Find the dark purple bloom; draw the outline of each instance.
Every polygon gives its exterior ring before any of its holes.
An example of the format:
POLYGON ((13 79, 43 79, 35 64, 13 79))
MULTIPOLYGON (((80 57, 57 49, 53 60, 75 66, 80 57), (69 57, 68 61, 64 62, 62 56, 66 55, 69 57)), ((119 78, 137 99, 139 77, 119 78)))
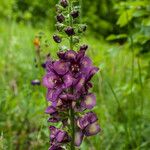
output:
POLYGON ((62 5, 65 9, 68 5, 68 1, 66 0, 60 0, 61 7, 62 5))
POLYGON ((53 38, 56 43, 61 43, 62 39, 57 35, 54 35, 53 38))
POLYGON ((77 123, 78 127, 83 130, 84 129, 86 129, 84 128, 88 126, 88 125, 93 123, 97 121, 98 119, 95 113, 91 112, 86 113, 83 117, 78 118, 77 123))
POLYGON ((77 18, 79 15, 79 11, 73 11, 72 13, 71 11, 71 15, 73 18, 77 18))
POLYGON ((50 131, 50 137, 51 143, 59 144, 69 142, 70 140, 70 138, 66 131, 61 130, 53 126, 51 126, 49 127, 50 131))
POLYGON ((69 36, 71 36, 75 34, 75 32, 73 28, 72 27, 68 27, 65 29, 65 33, 69 36))
POLYGON ((56 17, 58 22, 61 23, 65 20, 65 18, 62 14, 58 14, 57 17, 56 17))
POLYGON ((41 84, 39 80, 37 79, 33 80, 32 79, 31 83, 33 86, 38 85, 40 85, 41 84))

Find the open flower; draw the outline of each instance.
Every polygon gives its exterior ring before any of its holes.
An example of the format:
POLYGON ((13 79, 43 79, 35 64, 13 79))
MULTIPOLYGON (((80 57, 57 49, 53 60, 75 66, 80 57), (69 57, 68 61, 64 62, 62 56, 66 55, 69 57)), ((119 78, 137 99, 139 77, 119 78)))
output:
POLYGON ((83 117, 78 118, 77 122, 77 126, 79 127, 78 131, 76 135, 78 137, 74 138, 76 139, 75 142, 77 143, 74 143, 78 146, 81 146, 79 145, 83 142, 82 141, 84 135, 87 136, 91 136, 96 134, 100 132, 101 128, 100 130, 100 127, 97 122, 98 119, 95 113, 91 112, 86 113, 83 117))
POLYGON ((66 143, 70 141, 70 138, 66 131, 61 130, 53 126, 51 126, 49 127, 50 131, 50 135, 51 145, 54 145, 58 147, 62 145, 64 143, 66 143))

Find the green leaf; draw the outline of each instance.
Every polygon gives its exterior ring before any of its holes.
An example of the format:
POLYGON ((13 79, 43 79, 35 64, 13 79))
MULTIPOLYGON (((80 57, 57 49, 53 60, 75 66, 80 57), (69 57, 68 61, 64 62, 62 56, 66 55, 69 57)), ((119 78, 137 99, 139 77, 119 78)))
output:
POLYGON ((150 26, 150 18, 146 18, 142 20, 142 25, 146 26, 150 26))
POLYGON ((132 20, 134 11, 133 9, 129 9, 129 10, 124 11, 120 16, 117 22, 117 26, 118 24, 121 28, 122 27, 126 25, 132 20))
POLYGON ((127 34, 118 34, 120 35, 110 34, 112 35, 108 36, 106 40, 111 41, 111 40, 122 39, 127 38, 127 34))

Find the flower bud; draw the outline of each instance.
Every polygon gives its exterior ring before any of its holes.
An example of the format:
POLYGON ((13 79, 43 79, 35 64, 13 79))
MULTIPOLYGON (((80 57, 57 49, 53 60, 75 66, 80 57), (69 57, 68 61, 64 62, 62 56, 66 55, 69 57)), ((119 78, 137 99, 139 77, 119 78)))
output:
POLYGON ((81 25, 78 30, 79 33, 85 32, 87 28, 87 26, 85 25, 81 25))
POLYGON ((61 23, 65 20, 65 18, 62 14, 58 14, 57 17, 56 17, 58 22, 61 23))
POLYGON ((60 5, 65 8, 68 6, 68 1, 66 0, 60 0, 60 5))
POLYGON ((88 45, 84 45, 80 46, 80 51, 86 51, 88 49, 88 45))
POLYGON ((72 13, 71 11, 71 15, 73 18, 77 18, 79 15, 79 11, 73 11, 72 13))
POLYGON ((38 85, 40 85, 40 81, 37 79, 33 80, 32 79, 31 83, 33 86, 38 85))
POLYGON ((57 55, 60 59, 64 59, 65 57, 65 52, 62 50, 58 52, 57 55))
POLYGON ((64 26, 64 24, 60 23, 59 23, 55 25, 57 29, 59 32, 63 30, 64 26))
POLYGON ((35 46, 35 47, 39 47, 40 46, 40 42, 39 38, 36 37, 33 42, 35 46))
POLYGON ((65 30, 66 34, 69 36, 71 36, 75 34, 74 29, 71 27, 67 27, 65 30))
POLYGON ((82 28, 83 31, 85 32, 87 28, 87 26, 85 25, 83 25, 82 28))
POLYGON ((54 35, 53 38, 56 43, 61 43, 62 39, 57 35, 54 35))
POLYGON ((73 42, 74 44, 79 43, 79 37, 73 37, 73 42))

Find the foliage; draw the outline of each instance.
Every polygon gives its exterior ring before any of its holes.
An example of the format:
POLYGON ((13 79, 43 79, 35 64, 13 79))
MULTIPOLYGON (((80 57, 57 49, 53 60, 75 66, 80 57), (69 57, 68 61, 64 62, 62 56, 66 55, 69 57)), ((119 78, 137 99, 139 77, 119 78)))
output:
POLYGON ((150 4, 148 0, 142 0, 144 1, 138 0, 134 1, 129 1, 121 2, 115 5, 115 9, 117 9, 118 18, 117 25, 119 25, 121 34, 119 35, 111 35, 106 39, 111 40, 118 40, 119 38, 122 39, 126 39, 128 40, 130 45, 133 43, 137 50, 137 55, 142 54, 144 54, 150 52, 149 48, 147 47, 150 47, 150 8, 150 4), (130 36, 127 36, 128 35, 130 36))

